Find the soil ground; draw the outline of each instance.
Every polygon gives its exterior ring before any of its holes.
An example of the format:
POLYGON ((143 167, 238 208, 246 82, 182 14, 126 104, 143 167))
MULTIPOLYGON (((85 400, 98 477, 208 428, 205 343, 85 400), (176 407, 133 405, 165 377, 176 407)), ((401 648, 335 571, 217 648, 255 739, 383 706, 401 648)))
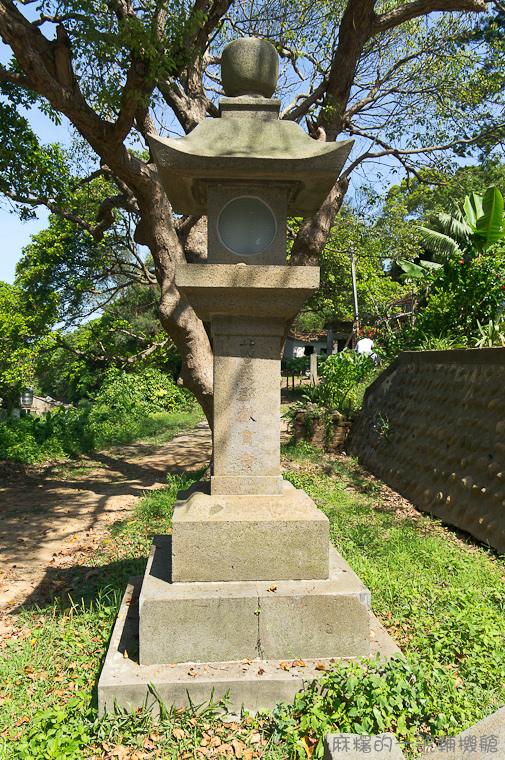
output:
MULTIPOLYGON (((24 603, 43 602, 67 585, 71 569, 86 565, 91 556, 110 535, 110 525, 128 518, 135 504, 147 490, 165 486, 167 473, 199 470, 209 462, 211 454, 211 433, 205 421, 191 430, 177 435, 168 443, 162 445, 144 442, 127 445, 76 460, 69 460, 27 470, 0 462, 0 618, 15 614, 24 603)), ((382 483, 376 507, 414 518, 422 515, 412 504, 382 483)), ((454 540, 469 545, 468 536, 453 529, 448 534, 454 540)), ((324 455, 329 460, 347 459, 346 455, 324 455)), ((284 420, 281 440, 289 438, 284 420)), ((86 577, 99 574, 92 566, 86 577)), ((368 479, 378 480, 366 472, 368 479)), ((292 469, 296 471, 297 465, 293 462, 292 469)), ((0 639, 2 635, 2 625, 0 621, 0 639)))
POLYGON ((208 463, 211 455, 211 434, 207 423, 202 422, 192 430, 178 435, 168 443, 161 445, 141 442, 79 458, 28 470, 0 464, 0 614, 14 612, 22 603, 44 600, 51 591, 57 590, 59 581, 58 570, 83 563, 85 556, 93 552, 104 538, 111 523, 124 519, 146 490, 155 489, 165 486, 167 474, 200 469, 208 463))

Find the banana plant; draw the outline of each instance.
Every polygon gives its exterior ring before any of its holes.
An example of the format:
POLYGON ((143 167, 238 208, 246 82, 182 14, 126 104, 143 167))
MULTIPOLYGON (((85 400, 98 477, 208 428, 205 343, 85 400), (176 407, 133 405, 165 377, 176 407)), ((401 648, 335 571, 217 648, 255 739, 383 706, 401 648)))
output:
POLYGON ((433 271, 442 267, 441 263, 423 260, 416 264, 403 259, 398 259, 397 262, 404 272, 406 277, 410 278, 417 281, 427 281, 431 276, 433 271))
POLYGON ((397 262, 404 272, 403 279, 412 282, 412 325, 414 322, 420 292, 421 293, 427 294, 432 281, 432 273, 437 269, 443 267, 441 263, 422 260, 417 264, 408 261, 404 259, 398 259, 397 262))
POLYGON ((445 213, 437 213, 437 219, 444 232, 439 232, 430 228, 421 226, 418 229, 428 250, 443 260, 447 260, 455 256, 461 256, 468 260, 482 253, 486 253, 489 248, 505 236, 504 221, 504 199, 496 186, 490 186, 482 196, 474 192, 464 198, 463 213, 459 210, 452 216, 445 213))

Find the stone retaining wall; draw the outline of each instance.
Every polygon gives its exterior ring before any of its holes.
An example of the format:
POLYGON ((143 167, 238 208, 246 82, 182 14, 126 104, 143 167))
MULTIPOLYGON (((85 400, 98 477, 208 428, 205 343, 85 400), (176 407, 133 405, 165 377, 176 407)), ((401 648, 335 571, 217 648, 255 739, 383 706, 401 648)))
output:
POLYGON ((341 452, 344 448, 344 446, 351 424, 343 419, 342 415, 337 412, 332 413, 331 421, 325 417, 319 418, 312 413, 303 411, 299 411, 295 416, 293 422, 293 430, 295 441, 306 441, 314 445, 319 446, 328 451, 335 452, 341 452))
POLYGON ((402 353, 366 391, 361 415, 352 426, 347 444, 348 453, 358 457, 363 465, 422 510, 431 512, 445 522, 459 527, 504 554, 505 550, 505 348, 479 349, 402 353))

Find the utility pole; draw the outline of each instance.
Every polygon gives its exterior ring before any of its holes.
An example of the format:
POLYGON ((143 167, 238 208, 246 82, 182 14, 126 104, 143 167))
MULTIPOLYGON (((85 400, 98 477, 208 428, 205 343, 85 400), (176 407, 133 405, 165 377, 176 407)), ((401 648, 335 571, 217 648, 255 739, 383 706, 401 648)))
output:
POLYGON ((349 248, 351 263, 352 286, 353 294, 353 319, 352 342, 352 348, 357 341, 357 339, 359 328, 359 316, 358 305, 357 290, 355 264, 355 253, 354 244, 351 240, 349 248))

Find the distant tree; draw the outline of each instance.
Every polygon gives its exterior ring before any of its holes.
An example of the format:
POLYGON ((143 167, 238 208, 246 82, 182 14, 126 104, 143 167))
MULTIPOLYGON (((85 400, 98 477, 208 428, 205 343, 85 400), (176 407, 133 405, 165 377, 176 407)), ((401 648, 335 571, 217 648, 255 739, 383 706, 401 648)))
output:
MULTIPOLYGON (((205 326, 179 296, 173 281, 178 263, 205 260, 205 219, 175 218, 145 143, 148 133, 190 131, 208 115, 217 116, 216 97, 221 91, 216 65, 224 43, 232 36, 253 34, 273 41, 284 63, 278 90, 287 103, 281 118, 306 124, 310 136, 330 143, 342 135, 357 138, 354 154, 316 215, 301 222, 293 245, 290 263, 297 265, 317 264, 354 172, 381 161, 415 174, 434 157, 447 163, 455 150, 483 143, 496 144, 503 134, 504 79, 497 65, 489 76, 485 64, 500 57, 498 47, 471 37, 477 14, 495 16, 483 0, 421 0, 389 3, 367 0, 255 2, 235 3, 230 0, 196 0, 168 5, 150 0, 136 5, 124 0, 103 3, 48 0, 35 8, 31 2, 0 0, 0 35, 14 56, 10 65, 0 67, 0 80, 5 98, 0 126, 0 191, 23 215, 41 205, 84 230, 100 245, 121 217, 128 216, 136 245, 148 246, 160 292, 160 319, 183 358, 181 380, 197 397, 210 420, 212 416, 212 348, 205 326), (42 146, 22 120, 19 108, 39 107, 56 120, 65 114, 86 147, 66 156, 59 149, 42 146), (107 184, 108 196, 98 204, 87 203, 83 189, 92 186, 98 175, 107 184), (477 135, 473 125, 484 125, 477 135)), ((92 248, 83 236, 83 247, 92 248)))
POLYGON ((398 240, 391 235, 392 224, 385 230, 382 218, 378 221, 373 216, 344 205, 331 231, 320 259, 321 273, 321 285, 319 291, 310 298, 302 313, 297 319, 297 324, 318 325, 321 329, 324 325, 353 320, 353 300, 351 276, 351 247, 354 252, 360 320, 366 324, 371 324, 387 314, 390 304, 407 293, 407 288, 399 282, 395 282, 389 275, 388 270, 391 260, 398 256, 398 240))
POLYGON ((157 368, 175 379, 180 370, 180 357, 173 343, 163 330, 158 317, 159 302, 154 291, 140 283, 127 287, 111 302, 105 306, 102 315, 81 325, 69 332, 53 331, 51 343, 38 353, 35 369, 37 381, 43 392, 76 404, 80 399, 93 396, 99 390, 108 369, 113 367, 130 372, 138 372, 148 368, 157 368))
POLYGON ((493 185, 505 192, 505 166, 498 157, 492 157, 482 162, 466 166, 460 166, 449 172, 434 168, 419 171, 420 179, 412 178, 390 188, 387 193, 382 215, 388 218, 393 214, 401 223, 414 225, 429 223, 439 212, 446 213, 457 208, 465 197, 474 192, 482 195, 487 188, 493 185))
POLYGON ((34 379, 34 370, 37 352, 34 339, 36 326, 32 317, 23 310, 21 293, 18 287, 0 281, 0 394, 3 404, 10 410, 19 400, 19 395, 23 386, 32 384, 34 379))

